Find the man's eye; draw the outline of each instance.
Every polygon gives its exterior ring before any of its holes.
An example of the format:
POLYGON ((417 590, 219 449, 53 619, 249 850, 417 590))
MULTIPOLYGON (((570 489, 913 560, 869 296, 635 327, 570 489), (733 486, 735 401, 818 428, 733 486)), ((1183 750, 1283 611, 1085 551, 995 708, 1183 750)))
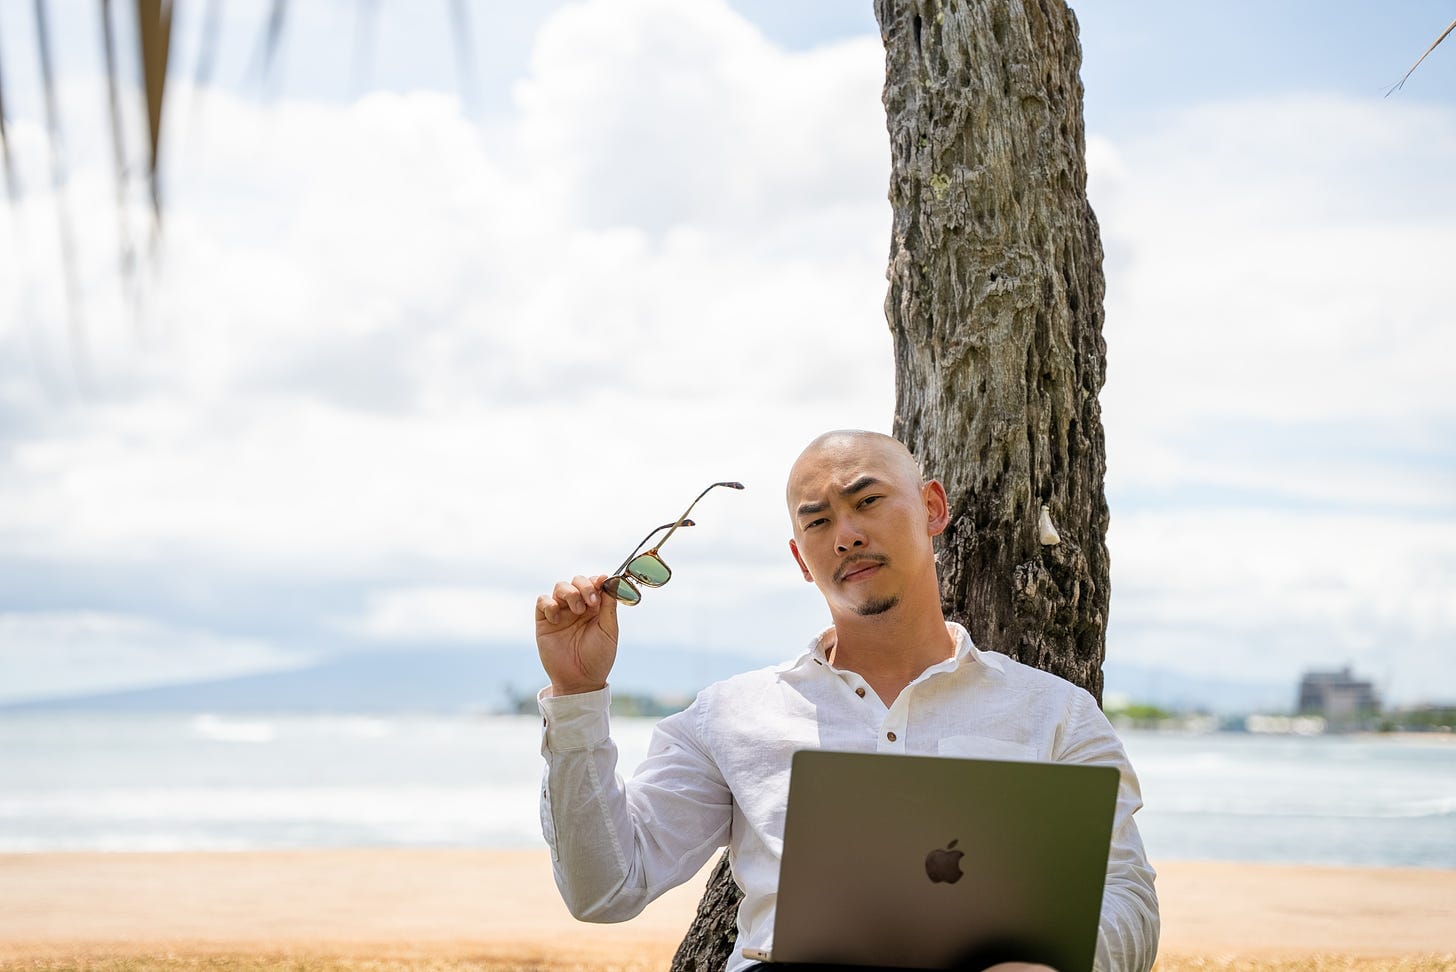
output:
POLYGON ((805 529, 809 529, 823 524, 828 521, 822 518, 811 521, 805 524, 805 529))
POLYGON ((861 503, 861 507, 871 505, 883 498, 877 495, 873 495, 865 498, 861 503))

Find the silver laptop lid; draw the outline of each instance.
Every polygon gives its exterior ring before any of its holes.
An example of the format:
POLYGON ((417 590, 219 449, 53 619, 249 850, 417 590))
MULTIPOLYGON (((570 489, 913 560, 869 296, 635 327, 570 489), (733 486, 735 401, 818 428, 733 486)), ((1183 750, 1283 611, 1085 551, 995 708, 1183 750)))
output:
POLYGON ((772 951, 772 961, 919 968, 981 968, 998 961, 1043 962, 1063 972, 1082 972, 1092 967, 1119 775, 1115 767, 804 750, 793 757, 772 951))

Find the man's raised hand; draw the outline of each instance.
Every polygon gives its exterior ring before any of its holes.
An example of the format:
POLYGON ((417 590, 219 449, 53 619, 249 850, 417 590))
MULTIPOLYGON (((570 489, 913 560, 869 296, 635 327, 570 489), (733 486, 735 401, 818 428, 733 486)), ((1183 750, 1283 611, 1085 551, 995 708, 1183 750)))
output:
POLYGON ((571 580, 558 582, 551 593, 538 596, 535 609, 536 638, 541 662, 551 682, 553 695, 558 696, 594 691, 604 688, 615 658, 618 638, 617 601, 600 589, 607 575, 589 577, 578 575, 571 580))

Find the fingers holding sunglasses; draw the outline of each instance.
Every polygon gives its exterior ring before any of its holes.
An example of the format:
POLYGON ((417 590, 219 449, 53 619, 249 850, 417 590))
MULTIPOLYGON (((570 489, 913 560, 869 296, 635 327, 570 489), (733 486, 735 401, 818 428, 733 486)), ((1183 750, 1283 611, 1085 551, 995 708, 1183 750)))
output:
POLYGON ((537 621, 545 620, 552 625, 572 622, 566 615, 581 617, 598 606, 603 596, 599 588, 601 583, 605 579, 604 575, 593 578, 578 575, 570 581, 557 582, 550 594, 542 595, 537 599, 537 621))
POLYGON ((557 583, 551 593, 538 597, 536 605, 536 638, 541 662, 552 684, 553 695, 565 695, 599 690, 605 685, 616 656, 618 630, 616 615, 616 601, 600 590, 606 575, 580 576, 557 583))

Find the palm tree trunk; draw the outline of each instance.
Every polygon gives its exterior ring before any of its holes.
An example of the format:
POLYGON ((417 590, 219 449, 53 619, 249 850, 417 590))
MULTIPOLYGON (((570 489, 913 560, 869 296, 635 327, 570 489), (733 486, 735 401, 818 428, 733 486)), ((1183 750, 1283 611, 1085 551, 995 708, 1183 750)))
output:
POLYGON ((1100 698, 1109 588, 1104 438, 1098 396, 1105 378, 1102 253, 1096 220, 1087 201, 1077 20, 1062 0, 988 0, 943 4, 928 0, 878 0, 877 9, 887 50, 886 104, 892 149, 891 199, 894 217, 886 310, 894 340, 897 382, 895 432, 950 491, 952 523, 944 536, 940 579, 947 614, 966 625, 977 644, 1063 676, 1100 698), (1040 528, 1043 505, 1061 542, 1043 543, 1040 528))
MULTIPOLYGON (((886 310, 895 346, 897 386, 894 431, 920 459, 926 474, 947 484, 953 520, 942 541, 941 584, 946 614, 966 625, 977 644, 1063 676, 1099 698, 1109 591, 1104 439, 1097 396, 1105 377, 1102 256, 1097 225, 1087 200, 1077 21, 1063 0, 875 0, 888 65, 884 93, 892 156, 890 198, 894 213, 886 310)), ((725 859, 721 861, 672 966, 673 970, 721 970, 736 946, 732 932, 738 898, 725 859)))

